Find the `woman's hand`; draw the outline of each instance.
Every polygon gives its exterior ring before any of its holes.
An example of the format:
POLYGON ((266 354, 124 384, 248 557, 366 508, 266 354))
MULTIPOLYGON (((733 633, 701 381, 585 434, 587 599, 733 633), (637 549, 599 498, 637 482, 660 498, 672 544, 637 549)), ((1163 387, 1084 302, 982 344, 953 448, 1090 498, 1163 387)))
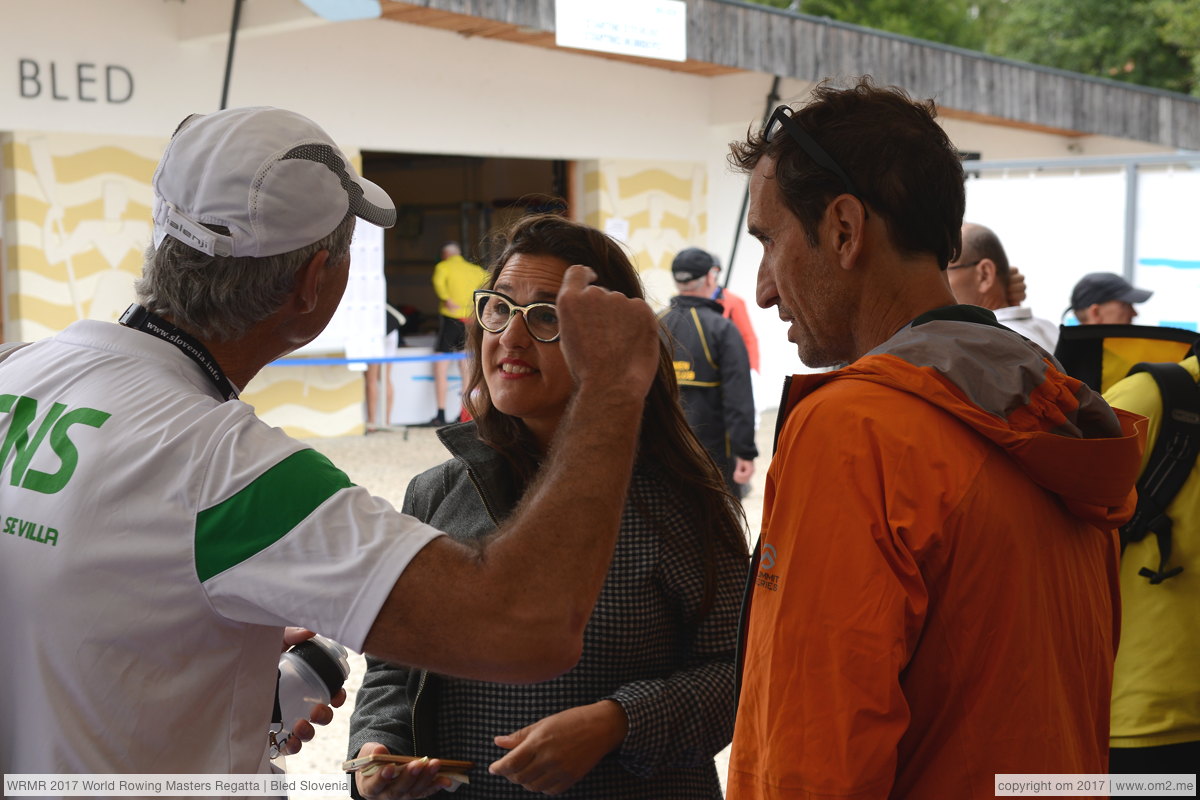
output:
MULTIPOLYGON (((438 760, 425 758, 402 764, 387 764, 365 776, 362 770, 355 773, 356 788, 363 797, 372 800, 408 800, 412 798, 423 798, 451 786, 452 780, 439 776, 440 764, 438 760)), ((367 742, 360 749, 358 757, 389 753, 388 748, 381 743, 367 742)))
POLYGON ((604 700, 597 703, 568 709, 545 718, 513 733, 495 737, 495 744, 511 751, 488 768, 491 773, 502 776, 530 791, 554 795, 566 791, 595 767, 604 756, 620 747, 627 732, 628 722, 623 709, 614 701, 604 700))

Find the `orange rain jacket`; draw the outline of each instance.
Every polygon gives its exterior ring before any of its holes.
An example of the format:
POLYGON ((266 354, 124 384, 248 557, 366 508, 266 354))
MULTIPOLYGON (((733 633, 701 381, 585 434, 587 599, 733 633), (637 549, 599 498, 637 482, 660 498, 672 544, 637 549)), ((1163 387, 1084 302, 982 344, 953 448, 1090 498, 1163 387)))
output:
POLYGON ((1001 326, 983 309, 955 305, 923 315, 872 352, 837 372, 796 377, 785 392, 777 450, 768 473, 760 550, 751 577, 742 684, 729 776, 728 798, 993 798, 996 773, 1105 773, 1107 764, 1109 697, 1120 616, 1116 527, 1132 514, 1143 418, 1112 409, 1088 387, 1058 371, 1047 354, 1001 326))

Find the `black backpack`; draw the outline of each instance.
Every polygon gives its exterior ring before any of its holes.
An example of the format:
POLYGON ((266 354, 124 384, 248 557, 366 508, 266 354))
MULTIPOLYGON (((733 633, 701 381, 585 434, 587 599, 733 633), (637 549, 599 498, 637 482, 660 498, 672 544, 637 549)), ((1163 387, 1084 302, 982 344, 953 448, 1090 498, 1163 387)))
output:
POLYGON ((1151 533, 1157 538, 1160 561, 1157 571, 1144 567, 1138 572, 1154 586, 1179 574, 1183 567, 1167 568, 1171 553, 1172 521, 1167 513, 1167 509, 1188 478, 1200 452, 1200 388, 1187 370, 1177 363, 1139 363, 1129 370, 1130 375, 1140 372, 1149 373, 1158 385, 1162 399, 1162 408, 1160 428, 1153 450, 1137 484, 1138 501, 1134 516, 1120 530, 1122 552, 1127 544, 1141 541, 1151 533))
POLYGON ((1138 573, 1155 585, 1181 572, 1182 568, 1167 569, 1171 553, 1172 522, 1166 511, 1189 475, 1200 451, 1200 390, 1185 368, 1176 363, 1200 350, 1200 332, 1170 327, 1127 325, 1080 325, 1060 327, 1060 336, 1054 355, 1066 373, 1082 381, 1098 392, 1105 392, 1113 384, 1130 374, 1147 371, 1159 386, 1162 402, 1161 427, 1155 446, 1137 484, 1138 501, 1134 516, 1120 531, 1122 550, 1131 542, 1139 542, 1152 532, 1159 543, 1160 562, 1157 570, 1141 569, 1138 573))

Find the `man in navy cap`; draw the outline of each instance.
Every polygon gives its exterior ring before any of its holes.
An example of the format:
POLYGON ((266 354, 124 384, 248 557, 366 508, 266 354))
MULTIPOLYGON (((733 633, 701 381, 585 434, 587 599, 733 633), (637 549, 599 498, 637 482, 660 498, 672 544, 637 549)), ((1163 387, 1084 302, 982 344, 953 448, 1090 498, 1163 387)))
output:
POLYGON ((754 403, 750 379, 750 364, 744 339, 735 324, 723 316, 723 305, 711 298, 719 268, 711 255, 696 248, 687 248, 676 256, 671 266, 678 294, 661 317, 674 349, 674 362, 682 406, 692 430, 723 473, 731 493, 740 498, 753 474, 757 450, 754 437, 754 403))
POLYGON ((1133 304, 1145 302, 1152 296, 1152 291, 1136 288, 1116 273, 1098 272, 1085 275, 1075 286, 1071 295, 1071 309, 1081 324, 1131 324, 1138 314, 1133 304))

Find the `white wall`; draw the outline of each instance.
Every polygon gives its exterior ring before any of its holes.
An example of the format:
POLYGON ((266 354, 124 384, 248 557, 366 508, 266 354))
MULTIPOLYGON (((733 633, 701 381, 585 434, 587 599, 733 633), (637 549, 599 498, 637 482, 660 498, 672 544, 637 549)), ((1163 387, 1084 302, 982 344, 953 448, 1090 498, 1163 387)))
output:
POLYGON ((1027 275, 1028 302, 1034 314, 1057 323, 1068 305, 1072 286, 1087 272, 1122 272, 1125 185, 1120 171, 1072 175, 1041 175, 1031 172, 968 181, 966 220, 990 227, 1002 241, 1010 262, 1027 275))
POLYGON ((1168 325, 1200 329, 1200 235, 1195 222, 1195 198, 1200 195, 1200 172, 1189 170, 1156 170, 1140 174, 1135 247, 1135 284, 1154 291, 1155 295, 1140 307, 1139 323, 1168 325))
MULTIPOLYGON (((279 24, 246 30, 238 36, 229 105, 281 105, 313 117, 345 145, 378 150, 547 158, 616 158, 704 160, 708 112, 705 79, 575 54, 479 38, 383 20, 301 26, 279 24)), ((95 0, 0 0, 0 100, 0 130, 65 130, 166 136, 187 113, 212 111, 219 105, 225 65, 226 37, 211 34, 214 20, 228 27, 231 4, 219 1, 95 0), (61 89, 79 62, 120 65, 134 76, 135 96, 124 104, 50 99, 48 88, 39 98, 21 98, 18 65, 22 57, 57 66, 60 94, 78 94, 61 89), (180 38, 179 27, 203 31, 205 35, 180 38), (197 8, 207 10, 207 28, 196 24, 197 8)))
MULTIPOLYGON (((967 220, 991 226, 1003 243, 1010 261, 1026 273, 1030 306, 1036 315, 1058 322, 1069 303, 1071 290, 1080 277, 1091 272, 1123 273, 1126 182, 1123 169, 1075 174, 1063 173, 1046 174, 1030 171, 968 181, 967 220)), ((1200 191, 1200 172, 1183 168, 1145 170, 1139 177, 1139 197, 1134 235, 1134 285, 1156 292, 1150 300, 1137 306, 1139 324, 1196 327, 1200 317, 1200 236, 1194 224, 1194 199, 1200 191)))
MULTIPOLYGON (((328 24, 316 19, 296 0, 258 0, 247 4, 234 63, 229 105, 269 104, 292 108, 319 120, 343 145, 373 150, 539 158, 697 161, 708 165, 708 237, 700 245, 728 260, 746 180, 726 166, 727 145, 762 117, 772 76, 746 73, 708 79, 589 56, 515 44, 381 20, 328 24)), ((214 111, 220 100, 232 3, 221 0, 0 0, 0 130, 71 131, 165 137, 187 113, 214 111), (128 70, 136 85, 128 103, 83 102, 74 75, 82 62, 88 75, 102 75, 106 64, 128 70), (20 97, 19 64, 22 57, 39 63, 45 85, 51 61, 56 67, 60 99, 51 99, 48 85, 36 99, 20 97)), ((1060 228, 1065 207, 1016 189, 988 200, 973 192, 969 216, 995 226, 1019 265, 1030 265, 1031 293, 1038 314, 1053 317, 1061 301, 1063 276, 1034 265, 1047 261, 1042 233, 1060 228)), ((963 120, 943 120, 959 149, 982 152, 986 158, 1060 157, 1081 149, 1084 154, 1159 150, 1153 146, 1098 137, 1066 137, 963 120)), ((759 310, 753 303, 758 244, 742 235, 731 286, 750 303, 763 354, 764 405, 774 405, 780 376, 803 369, 774 312, 759 310)), ((1070 229, 1078 251, 1097 251, 1085 263, 1103 269, 1112 252, 1112 194, 1097 193, 1094 213, 1070 229)), ((788 79, 779 91, 784 102, 802 101, 811 84, 788 79)), ((103 96, 102 84, 84 84, 84 95, 103 96)))
MULTIPOLYGON (((748 121, 760 118, 772 76, 748 73, 709 79, 569 52, 527 46, 382 20, 330 24, 317 19, 297 0, 259 0, 246 4, 236 52, 229 101, 231 105, 266 104, 286 106, 314 117, 349 146, 385 150, 547 158, 619 158, 723 161, 726 136, 743 134, 748 121)), ((0 0, 0 130, 70 131, 164 136, 188 113, 214 110, 220 101, 232 4, 224 0, 0 0), (103 95, 103 70, 109 64, 129 71, 135 82, 134 96, 126 103, 81 101, 75 73, 80 63, 97 82, 84 85, 84 94, 103 95), (43 93, 37 98, 20 97, 19 60, 32 58, 42 70, 43 93), (51 99, 48 70, 52 61, 56 68, 59 99, 51 99)), ((961 149, 982 151, 987 158, 1060 156, 1079 143, 1087 153, 1155 150, 1152 146, 1097 137, 1064 137, 949 118, 944 123, 961 149)), ((780 89, 784 103, 802 100, 811 84, 789 78, 780 89)))
MULTIPOLYGON (((100 3, 83 0, 36 2, 0 0, 0 130, 31 130, 166 136, 187 113, 215 108, 221 95, 220 49, 215 46, 177 42, 174 23, 180 3, 145 0, 110 0, 100 3), (133 78, 133 96, 126 103, 106 103, 103 75, 108 66, 128 71, 133 78), (32 94, 36 85, 20 80, 20 63, 23 58, 37 62, 42 85, 38 97, 21 97, 22 88, 32 94), (97 82, 84 84, 82 94, 77 80, 81 63, 86 77, 98 78, 97 82), (54 64, 57 81, 50 85, 50 64, 54 64)), ((212 3, 213 10, 229 16, 228 3, 212 3)), ((125 95, 124 83, 115 87, 118 97, 125 95)))

